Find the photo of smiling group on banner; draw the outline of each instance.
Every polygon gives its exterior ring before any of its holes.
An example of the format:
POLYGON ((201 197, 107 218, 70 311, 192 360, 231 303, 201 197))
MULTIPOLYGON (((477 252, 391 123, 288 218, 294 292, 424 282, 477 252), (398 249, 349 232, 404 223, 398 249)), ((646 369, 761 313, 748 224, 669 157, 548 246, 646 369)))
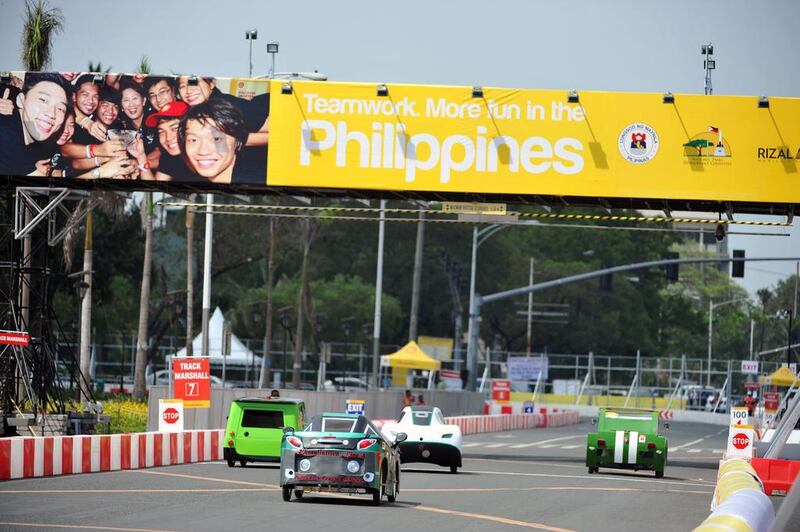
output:
POLYGON ((269 136, 269 96, 267 82, 241 81, 203 77, 28 72, 0 84, 0 174, 54 179, 106 179, 143 180, 192 184, 249 185, 266 185, 267 151, 269 136))

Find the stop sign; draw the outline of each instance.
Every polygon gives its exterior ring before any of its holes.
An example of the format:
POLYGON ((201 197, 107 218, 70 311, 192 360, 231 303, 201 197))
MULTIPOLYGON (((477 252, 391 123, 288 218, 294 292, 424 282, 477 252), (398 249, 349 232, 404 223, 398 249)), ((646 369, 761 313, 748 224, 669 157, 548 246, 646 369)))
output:
POLYGON ((162 416, 165 422, 170 423, 168 424, 173 424, 177 422, 179 418, 179 413, 174 407, 169 407, 164 411, 162 416))
POLYGON ((733 445, 738 449, 745 449, 749 445, 750 439, 746 434, 740 432, 734 435, 732 441, 733 445))

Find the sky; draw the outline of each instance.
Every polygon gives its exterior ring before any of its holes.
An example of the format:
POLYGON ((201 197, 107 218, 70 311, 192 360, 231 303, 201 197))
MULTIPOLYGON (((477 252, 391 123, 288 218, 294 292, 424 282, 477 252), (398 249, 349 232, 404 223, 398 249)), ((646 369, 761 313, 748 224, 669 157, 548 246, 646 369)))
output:
MULTIPOLYGON (((116 71, 132 72, 144 54, 149 57, 153 73, 175 73, 235 77, 248 74, 250 41, 245 40, 245 30, 258 29, 258 40, 253 42, 253 75, 265 75, 271 67, 265 44, 277 40, 276 72, 323 72, 330 80, 552 89, 702 93, 704 72, 700 44, 713 42, 717 67, 712 76, 714 94, 800 97, 800 70, 798 66, 800 2, 793 0, 719 0, 662 2, 575 0, 498 0, 493 2, 470 0, 405 0, 401 2, 306 0, 301 2, 180 0, 139 0, 135 2, 110 2, 106 0, 50 0, 50 5, 62 9, 66 30, 56 37, 51 71, 85 70, 90 59, 116 71)), ((800 222, 776 232, 791 236, 729 235, 728 249, 745 249, 748 257, 800 257, 800 222)), ((25 0, 0 0, 0 70, 21 70, 20 37, 25 0)), ((747 263, 742 285, 752 293, 760 287, 770 287, 795 272, 794 262, 747 263)), ((736 225, 733 232, 769 232, 736 225)), ((756 220, 781 220, 767 217, 745 217, 756 220)))

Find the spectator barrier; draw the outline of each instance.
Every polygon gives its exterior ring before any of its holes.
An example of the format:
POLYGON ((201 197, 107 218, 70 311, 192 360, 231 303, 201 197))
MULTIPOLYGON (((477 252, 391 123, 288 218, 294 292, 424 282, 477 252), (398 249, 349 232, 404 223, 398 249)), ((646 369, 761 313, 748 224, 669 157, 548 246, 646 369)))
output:
MULTIPOLYGON (((0 439, 0 481, 13 479, 135 469, 197 462, 221 460, 224 441, 224 430, 194 430, 172 433, 153 432, 109 435, 35 437, 17 437, 0 439)), ((457 424, 465 435, 479 433, 569 425, 578 423, 578 412, 561 410, 549 413, 544 408, 540 413, 528 414, 460 416, 444 418, 449 424, 457 424)), ((384 422, 377 419, 376 424, 380 425, 384 422)))
POLYGON ((12 479, 135 469, 159 466, 217 460, 222 458, 224 430, 201 430, 172 433, 153 432, 109 435, 0 438, 0 481, 12 479))

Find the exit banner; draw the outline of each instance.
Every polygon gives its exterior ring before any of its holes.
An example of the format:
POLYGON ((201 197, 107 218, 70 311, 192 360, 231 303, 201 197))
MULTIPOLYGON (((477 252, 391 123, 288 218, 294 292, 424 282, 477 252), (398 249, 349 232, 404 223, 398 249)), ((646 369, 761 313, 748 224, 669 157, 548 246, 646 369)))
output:
POLYGON ((267 184, 281 186, 472 193, 676 199, 789 203, 800 203, 800 98, 769 98, 769 108, 759 108, 758 97, 675 95, 673 103, 664 103, 662 94, 593 92, 578 92, 576 102, 568 102, 568 91, 503 89, 462 87, 293 82, 290 94, 282 93, 282 82, 273 81, 270 123, 270 154, 267 184))

